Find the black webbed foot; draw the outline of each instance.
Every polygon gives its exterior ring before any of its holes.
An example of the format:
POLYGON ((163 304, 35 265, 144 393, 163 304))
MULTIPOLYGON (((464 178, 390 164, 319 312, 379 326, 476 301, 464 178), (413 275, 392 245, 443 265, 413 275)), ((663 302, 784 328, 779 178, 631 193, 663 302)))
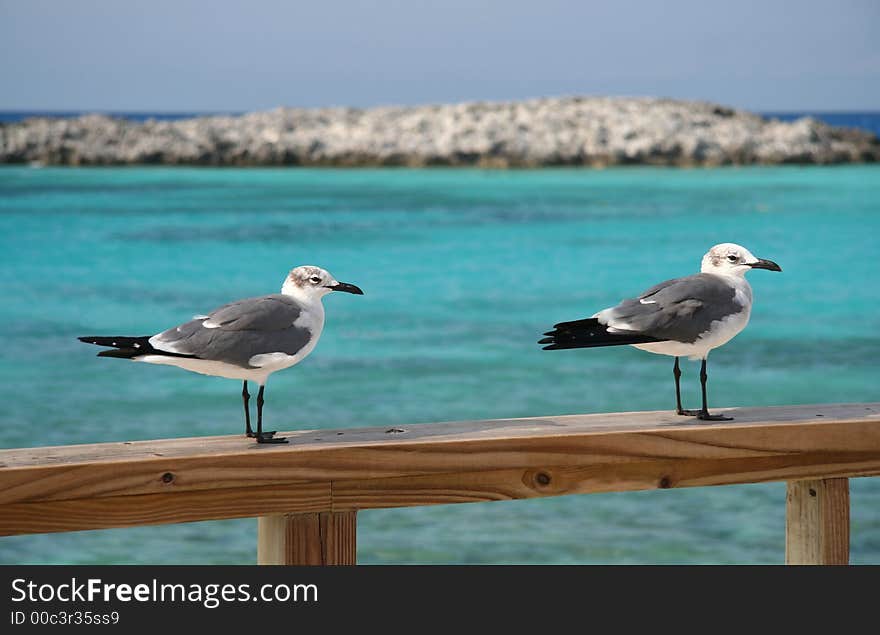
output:
POLYGON ((256 436, 257 444, 284 444, 288 443, 287 438, 283 437, 274 437, 275 432, 265 432, 260 435, 256 436))
POLYGON ((731 421, 735 418, 723 415, 717 414, 714 415, 709 413, 708 411, 700 411, 697 415, 698 420, 713 421, 731 421))
MULTIPOLYGON (((268 438, 274 436, 276 433, 276 431, 267 431, 262 433, 263 438, 268 438)), ((249 430, 246 434, 247 437, 252 438, 257 438, 257 433, 249 430)))

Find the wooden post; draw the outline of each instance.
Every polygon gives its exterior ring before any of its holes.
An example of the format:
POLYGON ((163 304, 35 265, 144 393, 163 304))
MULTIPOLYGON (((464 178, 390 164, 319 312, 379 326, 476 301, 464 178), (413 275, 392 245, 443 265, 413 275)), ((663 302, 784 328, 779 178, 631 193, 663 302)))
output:
POLYGON ((847 477, 817 480, 787 481, 786 564, 796 565, 801 564, 842 565, 849 563, 849 536, 850 528, 849 483, 847 477))
POLYGON ((305 513, 265 516, 258 518, 258 564, 307 565, 356 565, 356 511, 348 512, 333 512, 305 513))

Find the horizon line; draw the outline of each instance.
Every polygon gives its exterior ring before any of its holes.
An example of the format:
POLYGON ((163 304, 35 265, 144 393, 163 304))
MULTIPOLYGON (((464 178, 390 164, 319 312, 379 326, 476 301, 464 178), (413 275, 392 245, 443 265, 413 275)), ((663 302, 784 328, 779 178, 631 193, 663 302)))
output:
MULTIPOLYGON (((300 109, 349 108, 363 110, 387 107, 409 107, 416 108, 422 106, 449 105, 468 103, 509 103, 541 98, 531 98, 518 100, 480 100, 453 102, 414 104, 387 104, 367 106, 350 106, 336 105, 314 106, 300 106, 278 105, 270 107, 247 109, 175 109, 81 108, 32 108, 0 107, 0 113, 93 114, 147 114, 170 115, 242 115, 250 113, 263 112, 279 109, 300 109)), ((806 113, 827 114, 869 114, 880 113, 880 106, 851 108, 778 108, 764 109, 719 105, 748 112, 764 114, 806 113)), ((656 99, 675 99, 679 101, 708 102, 706 100, 693 100, 661 97, 656 99)))

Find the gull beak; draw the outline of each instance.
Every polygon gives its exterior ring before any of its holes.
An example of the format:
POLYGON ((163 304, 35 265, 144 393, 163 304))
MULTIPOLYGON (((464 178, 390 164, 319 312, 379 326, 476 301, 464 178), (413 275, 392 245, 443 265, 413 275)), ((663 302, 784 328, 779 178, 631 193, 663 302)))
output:
POLYGON ((782 271, 781 267, 776 263, 770 260, 763 259, 759 259, 753 263, 749 263, 749 266, 754 269, 763 269, 780 272, 782 271))
POLYGON ((337 283, 330 285, 326 286, 333 291, 339 291, 359 295, 364 295, 363 291, 355 285, 346 283, 337 282, 337 283))

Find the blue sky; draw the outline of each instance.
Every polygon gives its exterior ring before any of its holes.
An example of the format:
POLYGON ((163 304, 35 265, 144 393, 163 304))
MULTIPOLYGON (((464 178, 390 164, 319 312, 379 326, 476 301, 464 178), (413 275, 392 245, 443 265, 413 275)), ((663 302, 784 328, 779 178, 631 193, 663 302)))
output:
POLYGON ((251 110, 287 106, 410 104, 571 94, 653 95, 704 99, 756 110, 880 110, 880 0, 776 1, 609 0, 605 2, 415 0, 363 2, 331 0, 246 1, 0 0, 0 109, 92 109, 162 111, 251 110))

